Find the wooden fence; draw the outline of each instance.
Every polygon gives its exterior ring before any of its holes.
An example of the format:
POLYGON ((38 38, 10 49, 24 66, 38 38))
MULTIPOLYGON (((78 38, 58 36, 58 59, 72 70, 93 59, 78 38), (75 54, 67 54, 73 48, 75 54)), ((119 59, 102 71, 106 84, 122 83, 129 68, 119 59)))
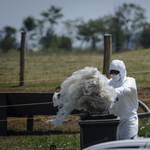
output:
MULTIPOLYGON (((27 118, 27 130, 32 132, 33 128, 34 115, 56 115, 58 109, 53 106, 52 98, 54 93, 0 93, 0 135, 3 136, 7 135, 7 117, 17 117, 26 116, 27 118)), ((150 117, 149 109, 145 104, 140 101, 139 102, 139 106, 147 113, 138 114, 139 118, 150 117)), ((85 113, 84 111, 73 110, 72 114, 76 114, 85 113)))
MULTIPOLYGON (((0 93, 0 135, 7 135, 7 117, 14 117, 27 116, 27 129, 28 131, 32 131, 33 129, 33 116, 36 115, 56 115, 57 110, 58 109, 53 106, 52 98, 54 93, 0 93)), ((75 110, 71 113, 73 114, 80 113, 79 111, 75 110)))

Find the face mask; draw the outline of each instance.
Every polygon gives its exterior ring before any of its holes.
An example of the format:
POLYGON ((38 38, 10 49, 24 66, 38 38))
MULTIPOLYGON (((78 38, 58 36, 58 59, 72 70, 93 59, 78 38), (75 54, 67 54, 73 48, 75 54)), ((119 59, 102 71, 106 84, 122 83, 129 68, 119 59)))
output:
POLYGON ((113 81, 117 82, 118 81, 120 80, 120 74, 115 75, 117 74, 112 74, 111 76, 113 81))

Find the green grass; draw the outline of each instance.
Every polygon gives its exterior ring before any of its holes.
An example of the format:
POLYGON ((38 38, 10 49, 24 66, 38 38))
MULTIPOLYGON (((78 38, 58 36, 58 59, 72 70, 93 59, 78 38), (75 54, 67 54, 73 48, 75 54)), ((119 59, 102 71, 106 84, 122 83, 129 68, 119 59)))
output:
POLYGON ((0 149, 11 150, 25 150, 23 149, 30 150, 49 150, 50 146, 52 145, 56 145, 57 148, 62 148, 67 149, 69 148, 70 150, 75 148, 80 149, 80 137, 79 133, 77 134, 67 134, 51 135, 33 136, 14 136, 4 137, 0 137, 0 149))
MULTIPOLYGON (((102 73, 103 69, 103 54, 97 53, 75 53, 77 54, 71 53, 43 53, 39 52, 36 53, 26 52, 25 73, 25 87, 17 87, 19 84, 19 79, 20 67, 19 52, 13 51, 6 54, 0 54, 1 65, 0 66, 0 90, 23 89, 54 89, 58 86, 68 77, 74 72, 87 66, 92 66, 98 68, 102 73)), ((112 54, 111 59, 119 59, 123 60, 125 64, 127 69, 128 75, 135 78, 138 86, 150 86, 150 82, 149 78, 150 72, 150 62, 149 64, 150 56, 150 48, 145 50, 129 51, 120 53, 112 54)))
MULTIPOLYGON (((97 53, 75 53, 77 54, 69 53, 44 53, 38 52, 36 53, 26 52, 25 77, 25 85, 21 87, 19 85, 19 76, 20 68, 19 51, 11 51, 6 54, 0 53, 0 92, 6 91, 12 91, 10 90, 17 91, 21 90, 25 91, 27 90, 29 91, 36 90, 39 92, 46 90, 50 91, 61 85, 62 82, 74 72, 87 66, 92 66, 98 68, 102 73, 103 69, 103 54, 97 53)), ((67 134, 35 136, 16 136, 0 137, 0 148, 3 149, 45 149, 43 150, 49 149, 50 145, 53 144, 57 145, 57 148, 65 148, 69 147, 69 149, 73 149, 73 147, 80 148, 80 139, 79 134, 67 134)), ((128 75, 135 78, 138 87, 150 87, 150 78, 149 80, 150 72, 150 48, 145 50, 129 51, 120 53, 112 54, 111 60, 118 59, 123 60, 126 66, 128 75)), ((139 135, 144 137, 150 136, 149 128, 147 130, 147 121, 142 123, 139 128, 139 135)))
POLYGON ((145 119, 140 119, 139 124, 140 122, 139 127, 138 135, 141 137, 146 137, 144 138, 150 137, 150 119, 148 118, 143 118, 145 119))

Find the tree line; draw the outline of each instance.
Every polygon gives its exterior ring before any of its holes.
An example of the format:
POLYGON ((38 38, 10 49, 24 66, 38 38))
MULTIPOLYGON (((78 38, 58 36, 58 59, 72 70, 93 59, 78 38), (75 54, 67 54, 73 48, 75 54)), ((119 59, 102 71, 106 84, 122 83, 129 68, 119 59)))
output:
MULTIPOLYGON (((145 9, 138 5, 132 3, 128 4, 124 3, 124 4, 117 6, 113 14, 108 14, 102 17, 95 19, 90 19, 89 21, 85 22, 82 18, 78 18, 74 20, 67 20, 62 22, 64 26, 64 32, 62 35, 58 35, 56 31, 57 31, 57 25, 63 16, 61 12, 62 8, 57 7, 52 5, 47 11, 43 11, 40 15, 43 16, 41 20, 35 18, 31 16, 26 17, 28 18, 23 19, 22 26, 19 31, 23 31, 27 33, 27 39, 26 37, 27 42, 33 43, 41 48, 47 49, 52 48, 62 48, 67 50, 71 50, 73 43, 77 40, 81 42, 80 47, 82 49, 83 44, 87 44, 89 48, 93 50, 97 49, 100 42, 103 41, 103 35, 107 33, 112 34, 113 38, 112 39, 113 46, 118 53, 124 46, 124 49, 128 50, 131 44, 136 47, 137 46, 142 46, 145 48, 150 47, 150 23, 146 22, 145 9)), ((0 48, 4 53, 12 49, 17 49, 18 45, 16 37, 17 30, 13 27, 9 26, 5 26, 0 32, 0 48)))

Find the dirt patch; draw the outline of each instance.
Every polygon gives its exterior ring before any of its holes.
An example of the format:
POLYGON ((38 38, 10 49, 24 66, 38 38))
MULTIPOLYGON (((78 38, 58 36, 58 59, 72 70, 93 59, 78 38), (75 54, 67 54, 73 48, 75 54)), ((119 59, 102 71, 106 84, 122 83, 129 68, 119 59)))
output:
MULTIPOLYGON (((51 121, 49 121, 49 123, 46 123, 47 119, 48 120, 51 120, 53 116, 34 116, 34 130, 37 131, 56 131, 54 130, 63 131, 69 131, 73 132, 80 131, 80 127, 78 124, 78 119, 81 117, 79 116, 71 115, 68 119, 63 122, 62 126, 56 127, 55 126, 51 124, 51 121)), ((9 117, 8 120, 8 130, 21 131, 26 131, 27 127, 27 120, 25 117, 23 118, 9 117)), ((138 98, 143 102, 150 108, 150 87, 138 87, 138 98)), ((12 89, 14 90, 6 90, 8 91, 1 90, 1 92, 57 92, 60 90, 58 89, 32 89, 22 90, 18 90, 12 89)), ((140 107, 138 110, 138 113, 142 113, 143 111, 140 107)))
MULTIPOLYGON (((80 126, 78 124, 78 118, 79 120, 80 116, 75 116, 73 115, 68 118, 68 119, 63 122, 61 126, 56 127, 51 123, 51 119, 55 116, 45 116, 37 115, 39 116, 34 116, 34 129, 32 130, 39 132, 37 131, 50 132, 57 132, 55 131, 60 132, 60 131, 63 132, 76 132, 80 131, 80 126)), ((25 117, 23 118, 10 117, 6 120, 8 120, 7 125, 7 129, 10 130, 17 132, 20 131, 27 131, 27 118, 25 117)))
POLYGON ((150 108, 150 87, 138 87, 138 99, 144 103, 150 108))

